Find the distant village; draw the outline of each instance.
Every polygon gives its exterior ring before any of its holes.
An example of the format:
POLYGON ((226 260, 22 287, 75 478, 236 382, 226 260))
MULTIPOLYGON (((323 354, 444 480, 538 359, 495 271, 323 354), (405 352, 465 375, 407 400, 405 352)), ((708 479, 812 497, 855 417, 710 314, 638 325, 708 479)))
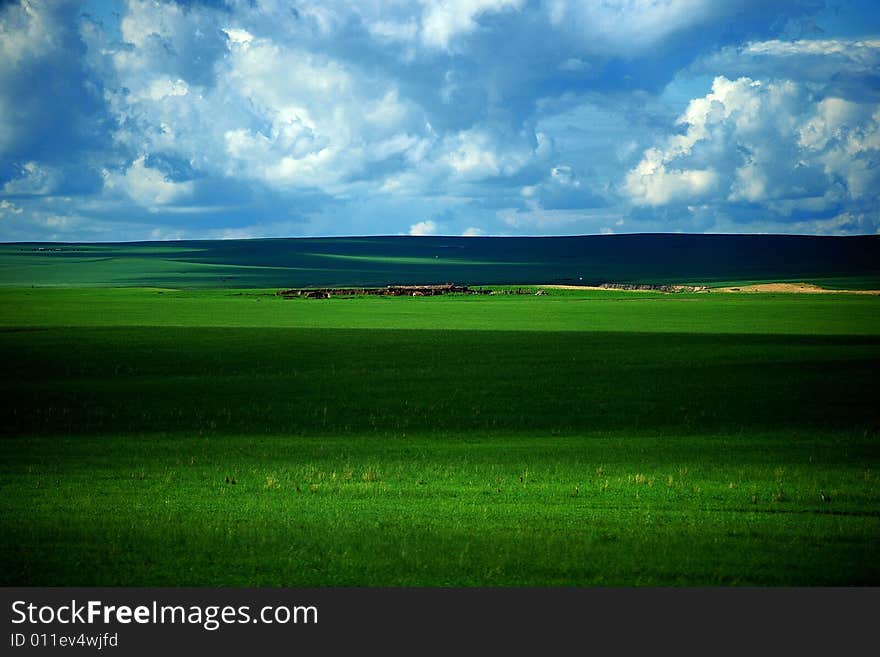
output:
POLYGON ((448 294, 492 294, 493 290, 482 288, 472 288, 468 286, 449 283, 437 285, 391 285, 383 287, 343 288, 301 288, 276 291, 276 296, 281 296, 287 299, 296 297, 315 298, 329 298, 333 296, 361 296, 365 295, 382 296, 410 296, 414 297, 433 296, 448 294))
MULTIPOLYGON (((485 287, 474 288, 469 286, 447 283, 435 285, 390 285, 383 287, 298 288, 279 290, 275 295, 288 299, 300 297, 315 299, 325 299, 333 297, 370 296, 402 296, 421 297, 451 294, 492 295, 532 295, 541 296, 549 294, 543 287, 508 287, 496 290, 485 287)), ((613 290, 654 291, 671 293, 676 292, 700 292, 709 289, 701 286, 607 283, 592 286, 584 286, 584 289, 608 289, 613 290)), ((571 289, 575 286, 563 286, 571 289)))

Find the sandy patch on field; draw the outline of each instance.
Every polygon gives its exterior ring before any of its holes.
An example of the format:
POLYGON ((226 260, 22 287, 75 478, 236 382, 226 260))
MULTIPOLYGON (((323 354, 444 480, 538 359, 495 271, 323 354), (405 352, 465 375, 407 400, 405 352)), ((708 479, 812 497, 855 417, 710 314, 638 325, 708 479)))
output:
POLYGON ((734 287, 713 288, 712 291, 717 292, 734 293, 738 292, 753 293, 794 293, 817 294, 835 294, 839 293, 850 294, 861 294, 876 295, 880 294, 880 290, 860 290, 828 289, 813 284, 805 283, 765 283, 759 284, 734 287))
MULTIPOLYGON (((671 285, 674 291, 697 292, 746 293, 789 293, 812 294, 845 294, 880 295, 880 290, 827 289, 814 284, 806 283, 765 283, 751 285, 711 288, 700 286, 671 285)), ((627 292, 655 292, 663 294, 669 294, 664 290, 631 289, 594 286, 550 284, 546 285, 528 286, 548 289, 627 292)))

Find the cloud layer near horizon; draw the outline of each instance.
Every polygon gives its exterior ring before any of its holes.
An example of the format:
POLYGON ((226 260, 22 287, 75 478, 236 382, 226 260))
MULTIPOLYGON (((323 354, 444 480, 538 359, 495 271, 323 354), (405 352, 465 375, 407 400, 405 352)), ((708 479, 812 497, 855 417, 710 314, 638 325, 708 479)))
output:
POLYGON ((368 234, 573 234, 656 231, 860 234, 880 232, 880 24, 867 3, 799 1, 720 3, 703 0, 610 0, 599 4, 557 0, 336 0, 289 2, 279 0, 76 2, 21 0, 0 7, 0 240, 108 240, 368 234))

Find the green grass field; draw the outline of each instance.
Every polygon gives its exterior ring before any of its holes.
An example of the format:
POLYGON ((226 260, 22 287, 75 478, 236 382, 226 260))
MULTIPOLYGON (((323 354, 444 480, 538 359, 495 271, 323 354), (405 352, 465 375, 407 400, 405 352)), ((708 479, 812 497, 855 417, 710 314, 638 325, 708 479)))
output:
POLYGON ((570 283, 697 283, 718 286, 731 282, 804 281, 832 288, 880 289, 880 236, 823 237, 783 235, 636 234, 632 235, 514 238, 410 237, 406 236, 186 241, 100 244, 23 243, 0 244, 0 287, 32 286, 238 288, 361 286, 439 283, 479 284, 570 283))
POLYGON ((225 585, 310 586, 879 585, 880 577, 880 411, 877 376, 880 359, 880 296, 675 294, 567 291, 531 296, 283 300, 268 290, 9 288, 0 289, 0 357, 3 363, 0 457, 0 583, 7 585, 225 585))

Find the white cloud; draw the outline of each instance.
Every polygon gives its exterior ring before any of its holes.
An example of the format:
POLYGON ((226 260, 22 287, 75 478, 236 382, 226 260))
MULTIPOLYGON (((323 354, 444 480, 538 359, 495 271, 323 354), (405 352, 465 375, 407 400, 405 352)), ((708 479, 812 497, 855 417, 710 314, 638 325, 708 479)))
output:
POLYGON ((16 67, 23 61, 44 55, 58 47, 55 27, 50 13, 42 3, 30 2, 24 2, 3 8, 0 18, 0 61, 4 62, 0 70, 0 77, 16 67))
POLYGON ((604 0, 600 2, 584 2, 580 0, 548 0, 549 21, 558 29, 576 34, 584 51, 606 54, 635 54, 656 45, 676 32, 713 20, 723 20, 724 15, 734 12, 735 7, 709 0, 604 0))
POLYGON ((880 39, 819 39, 807 40, 803 39, 790 41, 772 40, 757 42, 750 42, 740 49, 741 54, 757 56, 787 57, 791 56, 814 55, 825 57, 832 55, 841 55, 870 67, 876 65, 878 56, 880 56, 880 39))
POLYGON ((578 58, 568 58, 558 65, 559 70, 571 72, 583 72, 591 70, 591 65, 587 62, 578 58))
POLYGON ((798 130, 799 144, 804 147, 814 150, 821 150, 826 148, 833 139, 839 141, 847 137, 851 129, 871 119, 872 108, 868 105, 852 102, 839 98, 825 98, 816 105, 814 113, 798 130))
POLYGON ((161 3, 150 0, 128 0, 127 11, 120 21, 120 32, 124 41, 138 47, 144 47, 152 36, 164 37, 172 37, 186 27, 186 19, 183 9, 174 3, 161 3))
POLYGON ((161 102, 173 97, 186 96, 189 92, 189 86, 185 81, 179 78, 173 79, 168 76, 158 76, 147 82, 139 89, 131 91, 126 101, 130 105, 145 101, 161 102))
POLYGON ((788 79, 814 83, 816 89, 833 89, 836 95, 845 90, 850 93, 873 86, 872 79, 880 64, 880 39, 855 39, 835 38, 831 39, 804 39, 788 41, 779 40, 755 41, 740 45, 727 46, 700 59, 689 68, 692 73, 716 75, 722 74, 730 78, 745 76, 753 78, 788 79))
POLYGON ((477 21, 480 15, 499 12, 510 9, 519 9, 524 0, 422 0, 425 7, 422 18, 421 39, 426 46, 434 48, 447 49, 453 39, 461 35, 474 31, 478 25, 477 21))
POLYGON ((467 227, 462 233, 462 237, 476 237, 484 235, 486 233, 483 229, 476 227, 467 227))
MULTIPOLYGON (((356 14, 371 36, 382 42, 424 47, 429 51, 459 51, 465 37, 479 32, 492 16, 520 13, 528 15, 535 24, 550 27, 554 38, 566 33, 579 51, 618 54, 640 52, 686 29, 706 23, 728 19, 743 8, 709 0, 604 0, 600 2, 584 2, 580 0, 545 0, 539 3, 530 3, 523 0, 349 0, 314 2, 306 0, 297 4, 302 23, 314 24, 320 34, 326 35, 344 26, 351 11, 356 14)), ((590 64, 578 56, 561 59, 560 70, 581 71, 589 69, 590 64)), ((263 2, 280 16, 284 16, 277 2, 263 2)))
POLYGON ((106 83, 105 91, 111 95, 118 95, 123 87, 136 97, 144 95, 151 82, 158 77, 167 77, 174 81, 183 80, 193 92, 198 86, 211 86, 217 63, 234 43, 226 29, 240 39, 246 38, 244 32, 228 26, 230 15, 208 7, 201 3, 188 4, 153 0, 128 0, 120 9, 119 38, 87 21, 80 28, 80 35, 88 48, 88 57, 91 64, 104 74, 106 83))
MULTIPOLYGON (((296 20, 285 2, 265 2, 248 12, 214 13, 203 5, 184 8, 138 0, 130 0, 123 10, 120 31, 125 47, 113 44, 86 30, 90 52, 105 51, 106 101, 118 126, 112 136, 124 153, 149 154, 179 171, 261 185, 283 195, 318 191, 335 199, 392 197, 450 197, 462 202, 486 194, 479 183, 516 176, 554 152, 549 138, 521 126, 463 120, 430 125, 437 110, 395 78, 396 72, 345 56, 345 48, 313 48, 316 39, 326 39, 351 23, 352 11, 362 17, 361 24, 379 41, 460 52, 456 39, 481 29, 485 17, 524 8, 521 0, 490 0, 412 3, 298 3, 296 20), (220 55, 212 64, 210 80, 195 78, 185 64, 188 53, 199 53, 192 44, 218 34, 220 55)), ((147 159, 129 156, 131 164, 126 172, 108 174, 104 183, 109 197, 122 193, 148 208, 177 205, 194 195, 193 183, 172 180, 147 159)), ((473 82, 467 77, 453 73, 450 83, 460 86, 451 99, 455 107, 473 82)))
POLYGON ((525 150, 522 144, 512 143, 505 144, 482 129, 475 128, 456 133, 446 138, 443 146, 444 154, 441 159, 450 169, 455 177, 465 180, 478 180, 500 176, 510 176, 520 170, 530 159, 532 152, 525 150))
POLYGON ((245 47, 253 41, 254 37, 246 30, 234 28, 225 28, 221 30, 227 35, 232 45, 239 47, 245 47))
POLYGON ((417 21, 410 19, 403 21, 398 21, 378 20, 368 23, 368 30, 374 37, 384 40, 398 42, 412 42, 417 38, 419 31, 419 25, 417 21))
POLYGON ((437 234, 438 226, 433 220, 427 220, 420 222, 411 225, 409 229, 409 235, 414 236, 424 236, 437 234))
POLYGON ((874 166, 880 144, 880 104, 858 103, 834 97, 816 98, 808 87, 786 79, 764 82, 743 78, 732 80, 720 76, 715 78, 710 94, 692 100, 678 122, 685 130, 644 151, 641 160, 627 175, 622 189, 636 206, 657 206, 698 201, 768 203, 788 201, 789 213, 799 208, 815 213, 842 201, 867 199, 880 185, 880 175, 874 166))
POLYGON ((54 229, 67 230, 75 226, 78 221, 75 217, 60 215, 48 215, 40 220, 46 227, 54 229))
POLYGON ((435 217, 412 225, 417 231, 564 232, 677 228, 704 230, 727 221, 791 223, 813 220, 837 232, 876 221, 880 127, 875 81, 880 61, 880 40, 829 38, 791 41, 775 39, 788 17, 803 16, 794 3, 720 3, 713 0, 540 0, 298 0, 229 0, 225 4, 130 0, 118 4, 119 24, 108 9, 90 17, 71 2, 18 1, 0 8, 0 155, 6 163, 0 191, 25 209, 3 208, 5 230, 42 208, 34 227, 86 236, 86 216, 132 216, 133 225, 105 221, 126 236, 144 237, 137 222, 163 223, 163 235, 224 236, 194 214, 223 214, 223 229, 256 236, 271 231, 335 234, 407 231, 415 217, 435 217), (693 62, 661 96, 654 92, 683 61, 693 62), (99 183, 91 172, 107 168, 103 195, 88 196, 99 183), (778 28, 755 18, 779 15, 778 28), (763 40, 736 42, 745 32, 763 40), (678 125, 669 125, 672 111, 682 114, 678 125))
POLYGON ((150 85, 148 92, 149 98, 155 101, 161 100, 171 96, 184 96, 188 94, 189 90, 187 83, 181 79, 173 80, 167 77, 162 77, 154 80, 150 85))
POLYGON ((768 189, 768 180, 762 169, 753 162, 748 162, 735 170, 735 179, 733 183, 729 194, 727 198, 731 201, 745 201, 755 203, 762 201, 767 197, 768 189))
POLYGON ((474 179, 496 176, 501 172, 498 156, 490 146, 486 144, 486 140, 480 136, 475 139, 471 139, 461 134, 456 140, 457 142, 451 151, 445 156, 445 160, 456 175, 474 179))
POLYGON ((648 149, 641 162, 627 175, 624 188, 636 205, 646 205, 651 206, 664 205, 675 201, 699 199, 713 192, 718 184, 718 175, 713 169, 667 169, 667 161, 680 154, 673 150, 671 154, 655 149, 648 149))
POLYGON ((147 166, 145 162, 145 155, 134 160, 127 170, 122 174, 112 173, 106 170, 103 172, 105 189, 111 191, 117 190, 126 194, 132 201, 144 207, 149 207, 165 205, 186 198, 192 194, 194 186, 192 181, 176 182, 169 180, 161 171, 147 166))
POLYGON ((852 199, 869 201, 877 199, 877 191, 880 187, 880 171, 876 165, 880 152, 880 104, 858 104, 836 99, 826 99, 817 105, 814 114, 799 131, 806 152, 821 164, 830 181, 841 180, 845 182, 847 194, 852 199))
POLYGON ((3 193, 11 195, 26 195, 39 196, 51 194, 55 189, 58 183, 58 172, 51 168, 34 161, 30 161, 19 166, 19 176, 5 183, 3 187, 3 193))
MULTIPOLYGON (((137 152, 171 154, 203 172, 259 182, 278 190, 318 189, 332 195, 348 194, 355 181, 371 177, 371 166, 393 158, 398 169, 419 163, 428 152, 424 118, 413 103, 401 97, 395 81, 364 74, 350 63, 313 53, 291 40, 286 43, 258 35, 246 24, 224 27, 226 55, 213 68, 214 84, 209 87, 197 86, 179 77, 150 74, 150 69, 163 67, 164 50, 150 51, 154 38, 166 40, 171 48, 184 48, 201 19, 193 12, 147 11, 143 2, 133 0, 123 24, 123 36, 136 49, 113 54, 119 87, 132 90, 126 95, 110 94, 111 107, 121 123, 114 138, 137 152)), ((327 14, 328 26, 336 20, 327 14)))
POLYGON ((414 106, 401 98, 395 85, 387 81, 366 79, 342 63, 261 39, 254 39, 248 49, 233 52, 220 70, 222 103, 252 108, 251 115, 238 117, 239 126, 231 125, 223 133, 225 169, 226 174, 261 180, 277 188, 316 188, 335 193, 343 189, 349 179, 358 177, 373 163, 397 156, 418 161, 424 149, 414 106))
POLYGON ((0 201, 0 217, 8 215, 17 215, 23 213, 23 209, 4 199, 0 201))
POLYGON ((550 173, 552 181, 562 186, 571 187, 580 187, 580 181, 576 179, 571 166, 567 165, 557 165, 552 168, 550 173))

